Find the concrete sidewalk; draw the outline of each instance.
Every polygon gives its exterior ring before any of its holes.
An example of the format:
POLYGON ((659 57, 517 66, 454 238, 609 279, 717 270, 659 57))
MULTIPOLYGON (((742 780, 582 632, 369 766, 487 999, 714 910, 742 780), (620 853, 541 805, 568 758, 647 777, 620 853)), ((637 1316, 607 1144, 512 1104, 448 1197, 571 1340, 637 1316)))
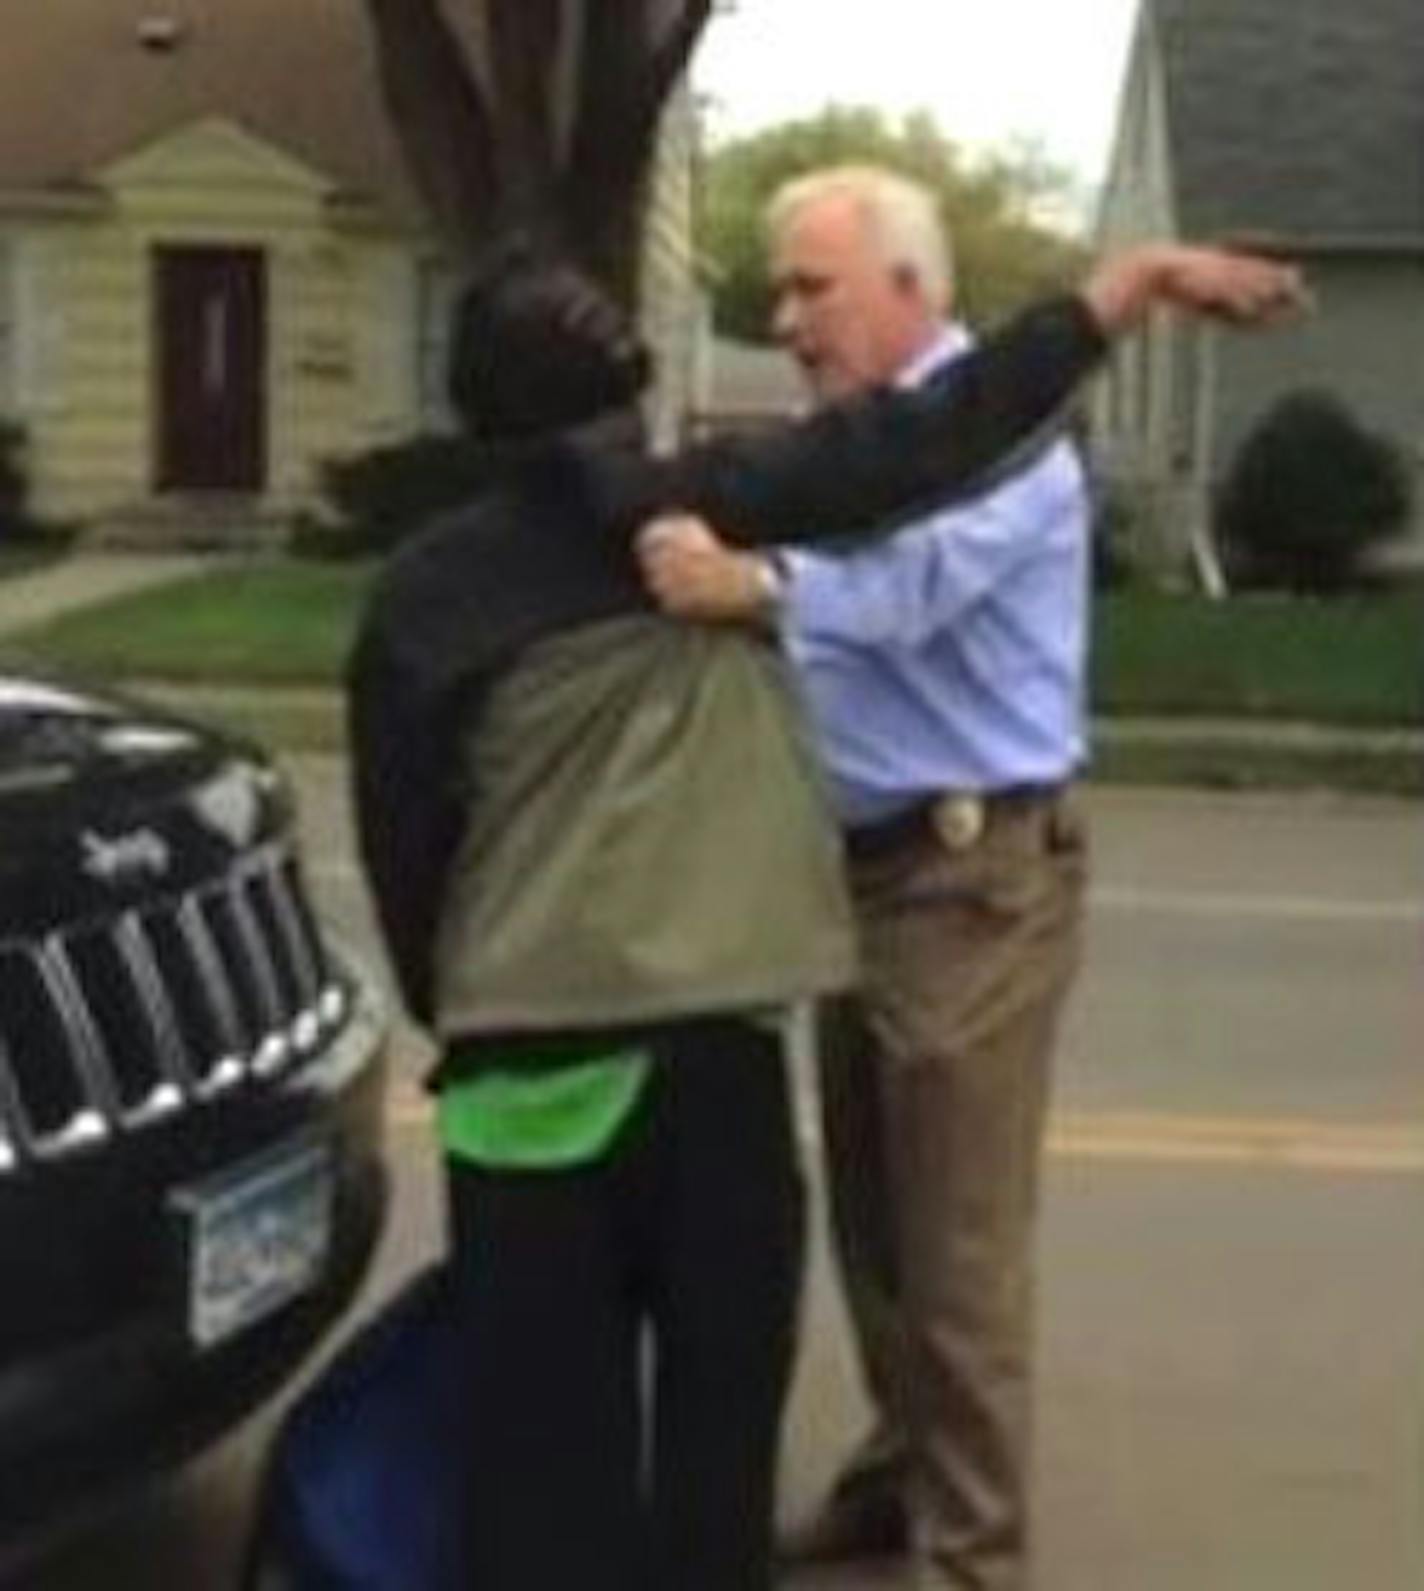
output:
POLYGON ((213 555, 98 553, 85 553, 67 557, 47 567, 0 581, 0 638, 80 609, 210 571, 221 565, 213 555))
POLYGON ((1163 745, 1205 743, 1306 751, 1355 750, 1362 752, 1416 752, 1424 757, 1424 727, 1370 727, 1282 720, 1230 719, 1185 715, 1168 717, 1100 716, 1093 721, 1093 737, 1100 744, 1126 743, 1163 745))

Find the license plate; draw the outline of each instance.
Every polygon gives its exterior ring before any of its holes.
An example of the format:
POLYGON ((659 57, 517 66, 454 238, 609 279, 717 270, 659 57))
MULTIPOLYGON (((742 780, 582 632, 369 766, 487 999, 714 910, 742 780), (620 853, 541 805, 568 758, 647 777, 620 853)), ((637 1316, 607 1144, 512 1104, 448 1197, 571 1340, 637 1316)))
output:
POLYGON ((315 1285, 323 1273, 331 1242, 334 1177, 330 1146, 306 1138, 209 1180, 177 1191, 173 1200, 187 1227, 188 1289, 188 1332, 199 1349, 211 1349, 260 1322, 315 1285))

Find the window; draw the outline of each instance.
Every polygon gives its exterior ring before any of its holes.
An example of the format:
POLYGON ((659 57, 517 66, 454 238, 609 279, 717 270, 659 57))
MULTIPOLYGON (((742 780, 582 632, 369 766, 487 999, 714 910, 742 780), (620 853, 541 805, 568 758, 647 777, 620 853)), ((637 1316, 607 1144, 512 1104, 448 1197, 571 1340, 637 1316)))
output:
POLYGON ((15 247, 10 239, 0 236, 0 416, 13 413, 18 405, 18 368, 17 345, 18 340, 15 247))
POLYGON ((423 430, 446 431, 454 429, 454 419, 448 398, 447 371, 451 342, 452 321, 457 289, 457 276, 447 265, 423 261, 419 268, 417 322, 417 384, 420 425, 423 430))

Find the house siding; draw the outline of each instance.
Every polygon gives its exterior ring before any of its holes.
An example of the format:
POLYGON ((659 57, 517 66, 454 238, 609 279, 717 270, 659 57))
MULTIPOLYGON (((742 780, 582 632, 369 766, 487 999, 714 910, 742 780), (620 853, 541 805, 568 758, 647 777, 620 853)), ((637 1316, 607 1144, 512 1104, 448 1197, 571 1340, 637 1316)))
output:
MULTIPOLYGON (((1122 110, 1095 232, 1103 250, 1175 235, 1176 227, 1164 79, 1149 15, 1145 13, 1132 49, 1122 97, 1122 110)), ((1137 480, 1163 474, 1178 446, 1176 417, 1168 395, 1180 384, 1183 352, 1177 330, 1164 318, 1157 318, 1141 336, 1123 341, 1115 351, 1108 372, 1094 390, 1091 405, 1093 432, 1103 463, 1117 476, 1137 480)))
MULTIPOLYGON (((1326 234, 1334 212, 1323 198, 1318 229, 1338 244, 1331 252, 1298 251, 1319 304, 1314 314, 1264 336, 1238 337, 1198 326, 1153 324, 1147 344, 1131 339, 1119 349, 1093 400, 1093 432, 1100 460, 1107 474, 1128 486, 1145 506, 1155 545, 1142 551, 1151 562, 1179 563, 1206 519, 1211 498, 1245 435, 1283 393, 1306 386, 1323 387, 1338 395, 1364 424, 1402 447, 1415 473, 1417 503, 1424 503, 1424 265, 1424 255, 1369 249, 1347 230, 1326 234)), ((1172 145, 1208 125, 1201 114, 1191 117, 1176 100, 1201 87, 1182 78, 1169 105, 1159 5, 1144 6, 1120 108, 1117 137, 1096 233, 1103 247, 1181 234, 1187 200, 1184 175, 1193 150, 1172 145)), ((1212 102, 1257 114, 1261 107, 1238 99, 1233 82, 1223 75, 1212 102)), ((1272 209, 1263 204, 1238 213, 1236 231, 1260 227, 1272 209)), ((1424 513, 1417 507, 1409 562, 1424 562, 1424 513)), ((1298 176, 1288 197, 1300 215, 1309 214, 1310 184, 1298 176)), ((1192 168, 1201 191, 1208 177, 1224 184, 1231 173, 1203 167, 1198 148, 1192 168)), ((1237 60, 1239 71, 1258 70, 1260 61, 1249 52, 1237 60)), ((1399 156, 1407 165, 1414 153, 1406 147, 1399 156)))
POLYGON ((1245 436, 1282 394, 1305 387, 1323 388, 1342 400, 1364 426, 1388 438, 1403 451, 1412 469, 1415 488, 1414 527, 1407 553, 1409 563, 1424 562, 1424 312, 1424 259, 1391 261, 1378 259, 1315 259, 1304 262, 1319 305, 1316 312, 1292 326, 1267 336, 1221 341, 1213 472, 1220 479, 1245 436))
POLYGON ((1165 81, 1150 19, 1143 21, 1133 46, 1122 96, 1122 107, 1096 228, 1099 243, 1108 247, 1176 233, 1177 223, 1168 128, 1165 81))
POLYGON ((14 415, 18 407, 18 342, 20 330, 19 316, 18 259, 20 240, 10 228, 0 225, 0 420, 14 415))
MULTIPOLYGON (((416 230, 333 217, 331 180, 228 120, 197 121, 90 174, 90 197, 63 215, 17 209, 0 219, 0 290, 11 310, 0 376, 0 413, 13 413, 28 427, 35 506, 46 515, 101 525, 141 517, 157 500, 154 482, 161 426, 154 302, 154 254, 162 248, 203 247, 260 251, 266 263, 266 488, 256 508, 276 521, 316 496, 323 462, 410 437, 433 424, 429 362, 441 351, 422 321, 423 283, 443 267, 433 238, 416 230)), ((686 88, 670 107, 650 198, 643 285, 646 335, 657 353, 658 381, 651 403, 655 433, 667 441, 678 435, 689 403, 700 327, 692 222, 696 113, 686 88)))
POLYGON ((651 427, 655 439, 666 445, 678 438, 694 405, 700 339, 705 333, 694 255, 694 214, 699 127, 695 99, 686 80, 670 101, 663 119, 659 154, 650 190, 641 287, 641 310, 644 335, 656 355, 656 378, 649 402, 651 427))
POLYGON ((388 324, 390 305, 407 303, 413 291, 410 251, 381 238, 343 237, 329 223, 322 180, 227 124, 208 122, 113 166, 101 178, 113 205, 101 218, 28 223, 21 231, 20 280, 29 297, 24 318, 32 347, 28 380, 21 372, 19 412, 30 428, 39 507, 45 512, 87 519, 130 508, 152 496, 159 423, 153 309, 155 253, 161 248, 230 247, 260 251, 266 261, 268 314, 265 380, 269 502, 283 508, 311 498, 322 459, 413 428, 415 397, 413 373, 404 347, 406 322, 388 324))
POLYGON ((1265 408, 1284 391, 1306 387, 1326 388, 1344 401, 1367 427, 1380 431, 1424 461, 1424 260, 1328 260, 1316 258, 1304 262, 1318 306, 1313 314, 1267 336, 1233 339, 1222 350, 1217 439, 1218 461, 1224 463, 1265 408))
POLYGON ((142 267, 117 222, 39 224, 26 231, 19 257, 24 333, 17 408, 30 433, 30 458, 39 509, 61 515, 82 514, 99 502, 123 500, 142 489, 148 452, 146 337, 142 267))

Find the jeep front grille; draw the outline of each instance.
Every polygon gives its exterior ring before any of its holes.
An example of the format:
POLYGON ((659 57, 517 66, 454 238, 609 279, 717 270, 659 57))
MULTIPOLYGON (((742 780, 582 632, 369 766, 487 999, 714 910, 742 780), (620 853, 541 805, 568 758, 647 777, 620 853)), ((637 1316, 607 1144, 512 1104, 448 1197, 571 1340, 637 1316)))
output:
POLYGON ((99 924, 85 923, 36 942, 0 941, 0 1174, 13 1169, 23 1158, 52 1159, 222 1097, 255 1079, 272 1077, 319 1046, 347 1014, 348 993, 327 958, 293 859, 276 849, 246 859, 230 873, 179 896, 99 924))

